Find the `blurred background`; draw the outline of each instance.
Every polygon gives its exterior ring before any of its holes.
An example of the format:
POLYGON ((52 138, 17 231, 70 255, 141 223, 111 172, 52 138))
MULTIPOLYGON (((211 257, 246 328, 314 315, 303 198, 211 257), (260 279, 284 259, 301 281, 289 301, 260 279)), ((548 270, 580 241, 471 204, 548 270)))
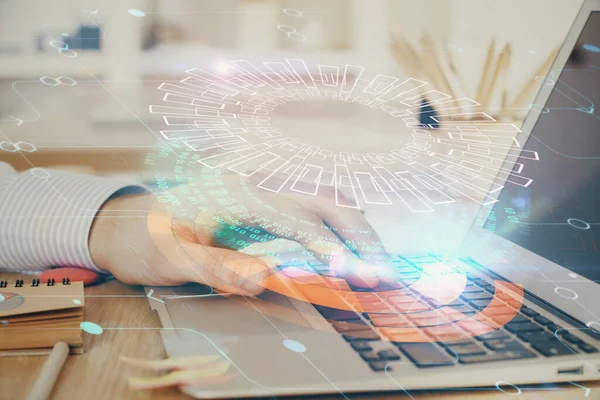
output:
MULTIPOLYGON (((538 87, 525 93, 514 112, 498 112, 516 99, 566 35, 581 3, 575 0, 182 0, 85 1, 66 0, 0 0, 0 124, 5 140, 30 142, 38 149, 26 157, 36 165, 70 164, 90 165, 96 168, 134 170, 140 167, 140 158, 155 142, 155 124, 148 112, 148 105, 159 101, 161 95, 156 88, 161 82, 183 79, 185 69, 197 67, 218 71, 224 60, 243 59, 254 61, 280 60, 286 57, 303 58, 307 64, 360 65, 376 73, 427 80, 435 86, 445 86, 439 72, 446 76, 455 95, 474 97, 493 41, 495 56, 509 49, 508 63, 488 102, 489 111, 517 121, 525 115, 538 87), (55 87, 54 77, 68 77, 55 87), (39 79, 45 76, 49 79, 45 85, 39 79), (441 67, 432 71, 434 62, 441 67)), ((22 156, 0 151, 0 158, 9 160, 20 168, 28 166, 22 156)), ((310 119, 315 110, 307 106, 297 118, 310 119)))

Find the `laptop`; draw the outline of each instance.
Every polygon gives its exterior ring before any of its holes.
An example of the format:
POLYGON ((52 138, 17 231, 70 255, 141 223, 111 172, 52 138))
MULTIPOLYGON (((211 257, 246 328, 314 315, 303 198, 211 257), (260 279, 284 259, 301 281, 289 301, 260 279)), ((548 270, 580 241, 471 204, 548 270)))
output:
MULTIPOLYGON (((590 392, 583 381, 600 380, 600 210, 600 120, 594 107, 600 100, 600 0, 587 0, 583 6, 547 77, 539 77, 541 88, 517 139, 523 144, 522 152, 539 154, 539 161, 527 165, 533 185, 505 186, 496 195, 496 201, 481 208, 456 257, 404 251, 394 257, 394 266, 403 286, 390 297, 385 291, 368 291, 356 288, 352 302, 330 286, 331 298, 327 304, 314 304, 272 289, 255 298, 221 296, 198 284, 175 288, 146 288, 151 307, 158 312, 163 328, 160 332, 169 357, 219 354, 232 362, 227 382, 181 387, 184 392, 196 398, 238 398, 273 396, 397 392, 405 394, 424 389, 450 389, 491 390, 515 395, 529 389, 527 385, 563 382, 580 387, 586 397, 590 392), (457 284, 461 291, 443 306, 420 282, 430 272, 443 271, 447 285, 457 284), (365 302, 372 304, 367 312, 365 302)), ((312 259, 297 257, 284 266, 318 274, 328 268, 312 259)), ((517 168, 516 157, 506 156, 503 169, 517 168)))

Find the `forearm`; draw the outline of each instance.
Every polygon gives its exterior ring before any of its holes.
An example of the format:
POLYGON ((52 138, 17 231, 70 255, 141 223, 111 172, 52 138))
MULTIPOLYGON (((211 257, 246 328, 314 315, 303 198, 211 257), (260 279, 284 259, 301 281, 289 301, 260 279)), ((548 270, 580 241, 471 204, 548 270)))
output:
POLYGON ((5 167, 1 170, 3 175, 0 197, 0 268, 11 270, 41 270, 54 266, 73 266, 97 269, 89 252, 88 243, 89 232, 97 212, 108 199, 123 188, 132 187, 131 183, 90 176, 73 174, 66 171, 34 169, 19 174, 5 167))

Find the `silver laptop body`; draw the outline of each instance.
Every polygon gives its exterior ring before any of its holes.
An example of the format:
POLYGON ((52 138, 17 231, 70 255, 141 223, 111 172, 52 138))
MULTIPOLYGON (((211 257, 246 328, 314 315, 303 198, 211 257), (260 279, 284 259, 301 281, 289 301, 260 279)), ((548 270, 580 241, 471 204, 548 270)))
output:
MULTIPOLYGON (((158 314, 163 326, 161 333, 167 353, 171 357, 205 354, 221 354, 232 361, 231 379, 224 383, 202 386, 186 386, 183 390, 196 398, 235 398, 262 396, 386 391, 407 392, 421 389, 470 388, 474 390, 506 391, 515 394, 529 389, 523 385, 560 382, 576 382, 585 391, 585 381, 600 379, 600 352, 586 352, 577 344, 578 340, 600 350, 600 291, 597 283, 510 242, 483 227, 491 209, 484 206, 461 247, 463 255, 452 262, 469 273, 475 283, 488 282, 504 279, 523 286, 528 293, 524 302, 531 322, 551 320, 561 332, 555 338, 573 350, 571 354, 546 355, 532 348, 533 357, 500 358, 481 361, 471 354, 470 362, 462 362, 440 344, 433 344, 446 358, 418 347, 404 349, 386 340, 367 342, 374 353, 390 351, 400 358, 386 361, 386 368, 377 372, 353 345, 311 304, 269 292, 255 298, 225 297, 214 294, 209 288, 194 284, 176 288, 146 288, 151 306, 158 314), (495 250, 509 247, 511 251, 500 254, 495 250), (571 335, 568 342, 562 335, 566 330, 571 335)), ((552 67, 551 72, 534 103, 545 106, 554 88, 552 79, 557 77, 554 72, 563 70, 590 17, 595 15, 596 24, 600 19, 600 0, 587 0, 583 6, 552 67)), ((524 143, 540 116, 540 112, 530 112, 524 123, 520 140, 524 143)), ((408 249, 402 253, 407 263, 423 255, 409 253, 408 249)), ((589 229, 592 222, 572 219, 570 223, 589 229)), ((474 339, 477 345, 489 352, 488 344, 474 339)), ((515 160, 507 159, 504 166, 512 169, 515 160)), ((596 36, 596 46, 600 45, 600 36, 596 36)), ((508 332, 513 337, 519 332, 508 332)))

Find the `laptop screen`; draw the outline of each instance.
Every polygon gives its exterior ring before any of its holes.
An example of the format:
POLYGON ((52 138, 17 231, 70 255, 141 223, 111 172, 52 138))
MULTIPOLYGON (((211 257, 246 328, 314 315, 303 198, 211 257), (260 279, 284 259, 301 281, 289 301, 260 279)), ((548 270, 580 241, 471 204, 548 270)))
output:
MULTIPOLYGON (((544 108, 539 105, 533 105, 541 114, 523 148, 539 153, 539 161, 524 160, 525 170, 533 182, 528 188, 508 184, 503 190, 490 215, 495 219, 494 233, 520 246, 589 279, 600 282, 600 12, 593 12, 590 16, 563 71, 551 71, 548 78, 555 81, 553 90, 544 108)), ((493 225, 489 217, 485 224, 486 229, 493 225)))

